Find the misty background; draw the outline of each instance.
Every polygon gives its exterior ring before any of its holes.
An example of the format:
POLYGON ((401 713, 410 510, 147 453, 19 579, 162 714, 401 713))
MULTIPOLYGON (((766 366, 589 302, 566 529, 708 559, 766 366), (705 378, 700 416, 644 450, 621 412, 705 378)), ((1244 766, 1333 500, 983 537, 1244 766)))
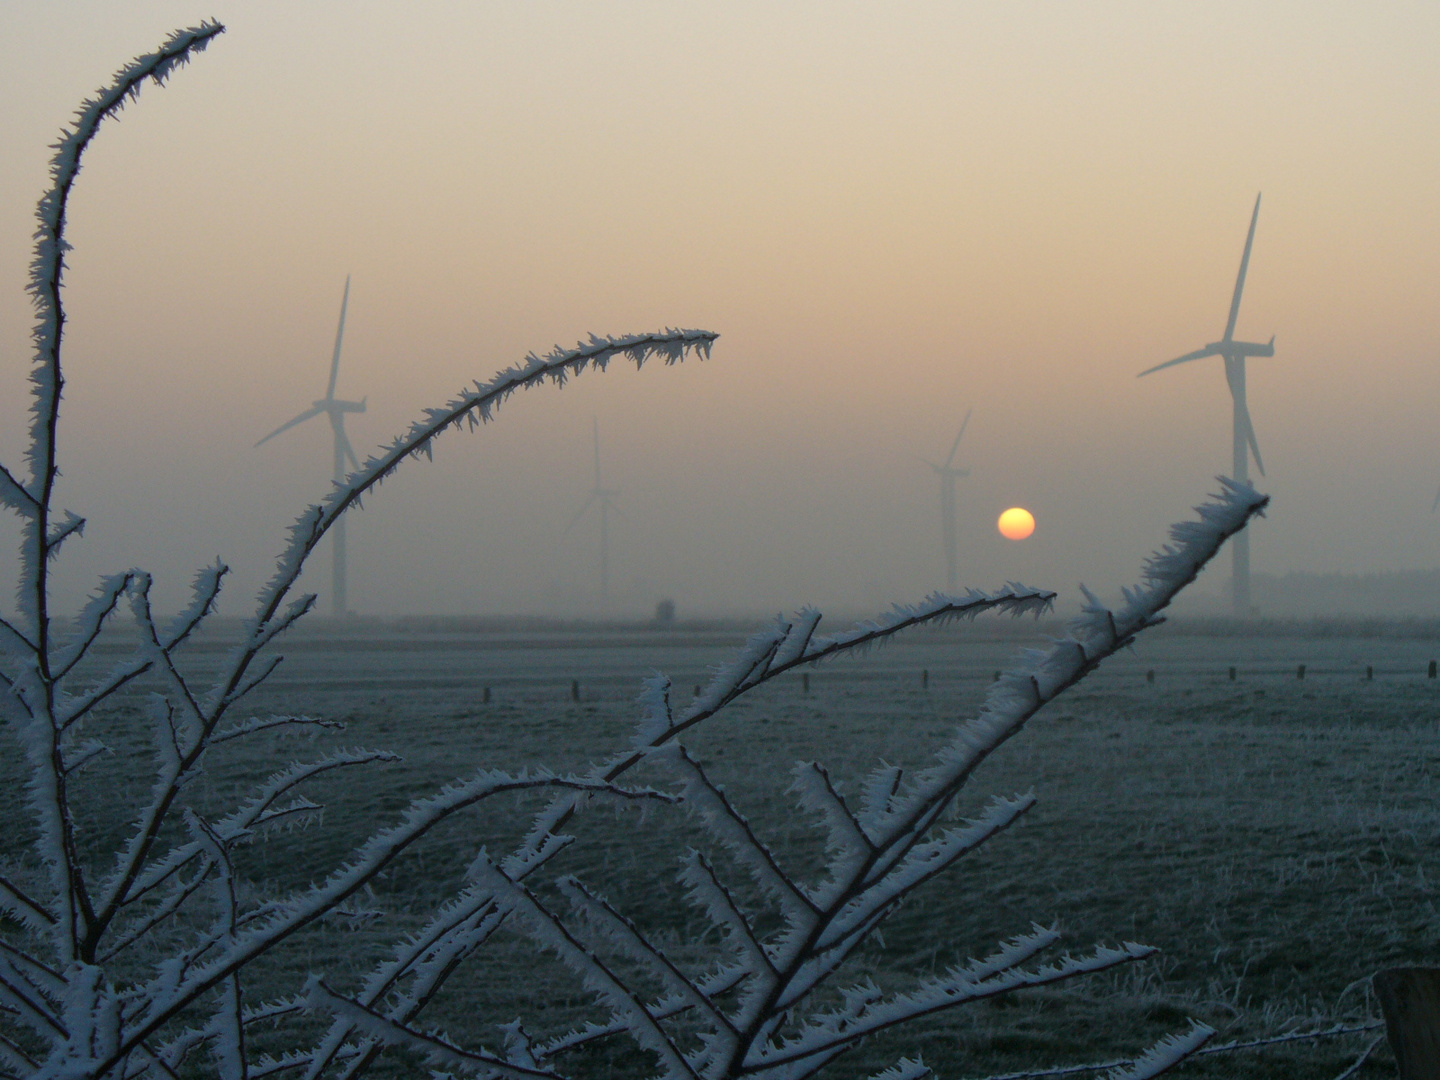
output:
MULTIPOLYGON (((293 518, 329 486, 331 430, 320 418, 253 449, 254 442, 323 396, 344 278, 354 276, 337 394, 369 404, 346 428, 361 457, 464 386, 556 343, 681 325, 720 332, 712 360, 671 369, 622 367, 513 398, 483 431, 441 437, 434 462, 409 462, 349 517, 349 603, 357 613, 648 615, 665 596, 685 615, 772 612, 808 603, 864 612, 944 585, 936 476, 918 459, 943 460, 967 408, 975 412, 959 452, 960 580, 989 589, 1011 578, 1071 594, 1081 580, 1110 596, 1230 467, 1230 399, 1218 358, 1137 379, 1136 373, 1220 337, 1256 191, 1265 193, 1237 337, 1276 342, 1276 357, 1249 362, 1249 398, 1274 504, 1252 541, 1259 608, 1279 609, 1261 579, 1427 572, 1440 565, 1440 424, 1440 67, 1440 8, 1418 4, 1145 4, 527 3, 307 4, 0 4, 0 461, 22 469, 32 317, 24 289, 50 146, 80 100, 174 29, 214 15, 230 28, 208 52, 101 131, 72 196, 62 503, 90 519, 83 541, 66 546, 57 602, 75 607, 101 574, 137 565, 158 572, 158 605, 179 606, 194 568, 221 555, 235 570, 220 611, 244 615, 293 518), (561 534, 592 488, 591 418, 599 423, 605 485, 621 490, 611 528, 611 605, 598 603, 598 519, 561 534), (995 532, 998 512, 1019 503, 1036 513, 1036 535, 1017 545, 995 532)), ((328 589, 328 543, 301 585, 328 589)), ((1228 557, 1196 589, 1221 601, 1228 557)), ((4 521, 0 570, 13 571, 14 521, 4 521)))

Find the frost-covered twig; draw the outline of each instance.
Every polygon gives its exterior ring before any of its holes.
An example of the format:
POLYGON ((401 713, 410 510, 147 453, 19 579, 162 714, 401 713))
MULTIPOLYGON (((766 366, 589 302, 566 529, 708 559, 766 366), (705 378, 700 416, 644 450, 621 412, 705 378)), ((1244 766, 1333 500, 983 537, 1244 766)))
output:
MULTIPOLYGON (((1042 707, 1160 619, 1160 612, 1231 536, 1267 503, 1250 487, 1223 481, 1221 494, 1198 510, 1199 519, 1173 528, 1172 543, 1146 563, 1141 587, 1126 591, 1126 607, 1114 614, 1090 600, 1066 636, 1006 675, 992 688, 979 717, 963 726, 930 766, 909 779, 886 766, 867 781, 860 811, 854 811, 823 769, 812 765, 797 774, 802 805, 825 822, 831 856, 819 881, 804 883, 770 850, 697 760, 664 737, 678 727, 664 681, 652 681, 636 742, 645 760, 678 777, 685 800, 719 844, 727 847, 779 918, 779 929, 762 937, 736 897, 706 865, 691 858, 685 879, 692 895, 720 931, 729 966, 743 969, 736 1000, 727 1005, 702 993, 703 1007, 691 1016, 720 1018, 703 1025, 702 1047, 666 1069, 666 1075, 801 1077, 811 1075, 864 1037, 931 1013, 1021 987, 1043 985, 1147 956, 1154 950, 1133 943, 1034 968, 1025 962, 1055 938, 1042 930, 1010 943, 990 959, 963 965, 905 992, 885 996, 862 984, 841 990, 844 1006, 817 1010, 807 1005, 815 991, 839 972, 859 941, 872 934, 900 900, 1002 830, 1033 804, 1033 796, 997 801, 977 819, 958 828, 938 829, 942 817, 979 764, 1042 707)), ((807 617, 785 631, 757 641, 716 680, 721 689, 696 707, 703 710, 810 652, 815 620, 807 617)), ((1154 1076, 1197 1049, 1210 1032, 1196 1028, 1129 1065, 1135 1078, 1154 1076)), ((619 946, 627 953, 663 955, 617 912, 606 916, 619 946)), ((645 1045, 664 1053, 652 1029, 677 1012, 673 995, 648 1006, 645 1045)), ((518 881, 545 859, 540 841, 504 866, 508 881, 518 881)), ((700 994, 701 981, 676 972, 665 978, 682 999, 700 994)), ((541 943, 555 946, 563 928, 551 914, 536 931, 541 943)), ((617 1026, 633 1003, 629 993, 611 999, 617 1026)), ((552 810, 542 817, 538 837, 550 836, 561 817, 552 810)), ((588 910, 611 911, 589 893, 588 910)))
MULTIPOLYGON (((669 701, 670 681, 661 676, 648 681, 640 700, 642 715, 633 750, 591 771, 595 778, 613 782, 642 761, 649 750, 667 745, 680 734, 713 717, 743 695, 800 666, 864 651, 910 629, 927 625, 937 626, 991 612, 1015 616, 1044 613, 1054 601, 1055 593, 1011 583, 992 594, 973 589, 958 597, 935 593, 919 604, 895 606, 888 612, 829 638, 816 636, 822 613, 809 607, 792 620, 779 619, 749 639, 737 659, 718 668, 709 684, 677 718, 669 701)), ((393 960, 379 966, 355 1001, 368 1009, 394 990, 407 977, 413 986, 386 1014, 399 1023, 408 1023, 431 998, 459 960, 483 944, 503 920, 492 917, 494 898, 482 889, 467 890, 462 906, 446 905, 419 936, 428 943, 424 956, 407 947, 393 960)), ((501 864, 503 872, 516 882, 537 871, 568 844, 559 832, 577 809, 573 799, 561 796, 539 815, 527 841, 501 864)), ((324 1067, 349 1036, 343 1024, 338 1024, 317 1050, 317 1067, 324 1067)))
MULTIPOLYGON (((151 79, 159 83, 224 29, 214 22, 172 35, 160 49, 124 68, 111 85, 85 104, 55 149, 51 189, 41 201, 30 289, 37 311, 27 480, 0 465, 0 503, 21 518, 19 618, 0 617, 0 703, 26 755, 28 802, 38 828, 37 865, 48 872, 48 888, 34 889, 8 877, 0 881, 0 906, 48 948, 33 952, 0 940, 0 1026, 7 1008, 52 1045, 38 1075, 97 1075, 124 1060, 123 1074, 172 1071, 170 1060, 146 1043, 152 1035, 217 988, 221 999, 208 1005, 221 1029, 216 1061, 225 1076, 247 1073, 244 1025, 239 977, 245 965, 312 919, 323 917, 442 818, 495 792, 564 786, 627 798, 662 798, 589 778, 485 774, 413 804, 398 827, 378 832, 353 861, 310 894, 278 905, 267 900, 245 911, 230 848, 256 832, 317 813, 319 805, 300 796, 280 806, 282 794, 328 770, 386 756, 344 753, 286 771, 236 812, 212 822, 196 816, 183 795, 218 747, 294 724, 329 726, 331 722, 282 715, 221 723, 280 663, 259 653, 312 607, 314 597, 287 597, 311 549, 327 529, 408 455, 429 452, 434 438, 452 425, 486 420, 510 393, 625 358, 675 363, 690 354, 707 355, 715 334, 682 330, 599 339, 527 361, 432 411, 303 516, 241 644, 208 692, 199 692, 174 656, 210 614, 227 571, 219 562, 195 575, 191 605, 164 626, 150 610, 150 575, 136 569, 106 578, 67 634, 59 634, 49 608, 50 562, 67 539, 82 533, 84 518, 53 510, 65 321, 62 292, 68 198, 84 152, 101 124, 151 79), (110 866, 88 866, 75 839, 80 828, 70 787, 106 746, 80 733, 99 707, 139 680, 158 678, 161 690, 148 708, 157 767, 110 866), (186 927, 184 912, 207 885, 217 888, 225 918, 215 929, 201 931, 146 979, 132 964, 122 995, 104 968, 163 927, 186 927), (118 609, 127 598, 140 632, 140 649, 87 686, 72 686, 118 609), (186 815, 194 838, 174 844, 166 831, 186 815), (36 958, 48 952, 53 968, 36 958)), ((7 1036, 0 1032, 0 1059, 17 1060, 7 1036)))
MULTIPOLYGON (((1205 1045, 1193 1052, 1192 1056, 1203 1057, 1302 1041, 1373 1031, 1384 1027, 1383 1020, 1357 1025, 1335 1025, 1330 1028, 1247 1040, 1237 1040, 1218 1045, 1205 1045)), ((987 1076, 983 1080, 1048 1080, 1052 1078, 1080 1075, 1108 1070, 1115 1071, 1135 1067, 1140 1059, 1126 1058, 1102 1062, 1044 1068, 987 1076)), ((1360 1063, 1370 1054, 1368 1049, 1360 1063)))
POLYGON ((532 1080, 539 1077, 545 1080, 566 1080, 561 1074, 520 1064, 492 1054, 460 1047, 438 1034, 418 1032, 397 1023, 371 1009, 358 1005, 347 997, 336 993, 317 978, 308 982, 307 993, 312 1007, 337 1012, 376 1041, 389 1045, 405 1046, 425 1053, 435 1064, 471 1071, 485 1070, 488 1076, 532 1080))
POLYGON ((1386 1039, 1386 1035, 1382 1033, 1371 1040, 1354 1062, 1335 1077, 1334 1080, 1348 1080, 1362 1068, 1375 1049, 1386 1039))
POLYGON ((255 651, 261 647, 307 558, 348 507, 358 504, 365 494, 394 472, 407 457, 432 454, 434 440, 448 429, 467 423, 472 429, 489 419, 511 394, 549 382, 558 385, 592 367, 602 371, 616 358, 627 358, 639 367, 652 358, 671 366, 692 354, 707 357, 718 333, 691 329, 669 329, 655 333, 608 337, 591 335, 590 340, 567 350, 557 347, 544 357, 531 353, 520 366, 512 367, 462 393, 441 407, 430 409, 404 433, 367 460, 319 504, 310 507, 291 527, 289 544, 279 560, 275 573, 260 594, 247 641, 239 648, 232 669, 242 675, 255 651))
MULTIPOLYGON (((627 1033, 673 1077, 807 1077, 866 1037, 945 1008, 1130 962, 1151 950, 1132 943, 1042 962, 1057 933, 1036 927, 984 957, 886 994, 866 981, 837 987, 851 957, 906 897, 1015 822, 1034 802, 1033 794, 995 801, 958 827, 940 824, 976 767, 1031 716, 1145 628, 1224 540, 1265 504, 1251 488, 1232 484, 1147 565, 1145 579, 1115 614, 1091 601, 1067 637, 999 681, 980 715, 915 776, 882 765, 852 795, 819 763, 803 763, 793 774, 801 806, 819 820, 827 864, 814 880, 791 869, 679 739, 740 698, 794 668, 866 649, 908 628, 990 613, 1041 613, 1055 595, 1011 584, 999 592, 931 597, 828 639, 814 609, 761 631, 686 707, 676 709, 666 679, 649 682, 632 742, 583 776, 482 771, 414 802, 339 864, 305 867, 313 884, 290 895, 252 894, 239 847, 321 814, 303 786, 338 770, 392 759, 382 751, 352 750, 281 768, 235 808, 206 809, 193 795, 208 763, 287 725, 331 726, 334 722, 281 712, 254 718, 234 711, 281 663, 268 648, 313 607, 314 597, 292 595, 306 561, 328 529, 410 456, 432 454, 434 439, 453 426, 483 424, 510 394, 624 359, 669 363, 708 354, 716 334, 691 329, 601 339, 535 356, 431 410, 299 517, 237 647, 211 676, 196 678, 182 650, 212 613, 228 569, 218 561, 196 573, 187 609, 165 621, 151 609, 151 575, 136 568, 105 578, 70 626, 51 618, 50 563, 86 521, 54 506, 65 320, 62 298, 67 200, 84 151, 100 125, 149 79, 159 82, 224 29, 209 22, 179 34, 123 70, 80 114, 55 149, 51 190, 42 201, 30 290, 37 311, 27 478, 0 466, 0 503, 21 519, 19 614, 0 618, 0 705, 22 751, 26 798, 39 840, 5 866, 0 891, 0 1067, 48 1079, 187 1075, 205 1046, 222 1077, 362 1075, 384 1046, 409 1045, 445 1068, 512 1076, 559 1076, 557 1061, 611 1035, 627 1033), (251 966, 303 929, 338 914, 443 821, 498 795, 527 793, 549 800, 520 847, 493 864, 481 851, 467 881, 349 995, 313 980, 305 997, 246 1007, 251 966), (680 883, 720 938, 701 961, 662 946, 593 886, 540 874, 574 840, 561 831, 576 812, 598 797, 623 802, 687 801, 730 861, 695 852, 684 859, 680 883), (515 914, 598 994, 607 1011, 570 1032, 531 1036, 518 1021, 507 1026, 504 1052, 475 1051, 414 1021, 446 984, 515 914), (153 690, 142 718, 151 738, 148 778, 105 802, 105 829, 88 828, 91 801, 74 796, 107 761, 103 724, 130 740, 116 696, 142 685, 153 690), (317 1046, 257 1052, 250 1032, 308 1009, 329 1012, 335 1021, 317 1046), (140 641, 133 654, 93 680, 96 646, 125 605, 133 614, 140 641), (617 780, 640 765, 662 772, 674 789, 620 788, 617 780), (557 888, 574 908, 564 917, 548 902, 557 888), (732 861, 749 875, 736 886, 724 877, 732 861)), ((1134 1077, 1153 1075, 1194 1048, 1195 1033, 1157 1048, 1134 1077)), ((929 1070, 907 1057, 879 1078, 915 1080, 929 1070)))

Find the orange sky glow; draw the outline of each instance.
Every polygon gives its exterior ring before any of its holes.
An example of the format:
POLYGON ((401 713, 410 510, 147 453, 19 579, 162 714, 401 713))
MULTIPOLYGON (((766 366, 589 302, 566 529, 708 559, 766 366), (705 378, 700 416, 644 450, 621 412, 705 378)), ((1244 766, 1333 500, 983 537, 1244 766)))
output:
MULTIPOLYGON (((934 473, 968 408, 975 413, 957 456, 962 582, 1115 590, 1230 466, 1230 402, 1218 358, 1137 380, 1136 373, 1220 337, 1255 194, 1264 195, 1238 336, 1277 343, 1275 358, 1251 360, 1248 392, 1274 504, 1253 535, 1256 571, 1364 572, 1440 566, 1440 518, 1430 514, 1440 475, 1440 8, 1426 4, 861 3, 371 3, 58 3, 6 6, 0 24, 0 462, 21 465, 31 317, 23 291, 49 144, 80 100, 170 31, 214 14, 229 31, 164 89, 148 87, 95 144, 73 198, 63 496, 92 522, 61 573, 62 602, 77 604, 99 574, 138 564, 161 573, 161 603, 179 604, 193 568, 221 554, 237 571, 222 612, 242 615, 293 517, 328 485, 329 429, 319 420, 255 449, 252 443, 323 394, 342 285, 354 275, 339 393, 369 402, 348 428, 361 455, 464 386, 555 342, 681 325, 720 332, 713 359, 672 370, 618 368, 514 399, 483 432, 452 435, 377 491, 351 523, 351 604, 360 613, 597 612, 594 523, 563 530, 590 490, 592 417, 621 515, 612 525, 614 613, 640 615, 672 596, 683 614, 777 611, 812 602, 858 612, 921 596, 945 582, 934 473), (1010 505, 1028 506, 1046 525, 1022 545, 1005 542, 992 523, 1010 505)), ((309 586, 325 589, 325 555, 309 586)))

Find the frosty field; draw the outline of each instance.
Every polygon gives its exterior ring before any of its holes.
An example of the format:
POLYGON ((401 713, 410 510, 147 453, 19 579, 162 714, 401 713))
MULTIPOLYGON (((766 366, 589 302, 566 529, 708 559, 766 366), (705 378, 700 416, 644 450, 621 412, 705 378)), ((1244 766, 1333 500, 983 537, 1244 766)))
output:
MULTIPOLYGON (((1440 810, 1433 777, 1440 762, 1440 681, 1425 677, 1440 642, 1419 637, 1189 635, 1181 627, 1158 630, 1052 705, 983 767, 961 809, 971 813, 990 795, 1035 790, 1040 802, 1020 823, 916 896, 885 925, 883 950, 871 945, 863 963, 883 987, 889 973, 933 971, 1039 923, 1059 923, 1070 949, 1130 939, 1161 947, 1161 956, 1103 975, 952 1011, 863 1048, 841 1065, 844 1076, 918 1050, 942 1077, 955 1078, 1124 1057, 1196 1016, 1219 1028, 1216 1042, 1377 1018, 1361 979, 1386 965, 1437 962, 1440 928, 1432 880, 1440 881, 1440 810)), ((404 759, 310 793, 326 805, 326 826, 246 848, 247 872, 281 883, 302 884, 308 845, 326 845, 327 859, 392 818, 408 799, 482 766, 580 768, 628 741, 640 680, 658 669, 671 677, 681 700, 744 640, 739 630, 439 632, 363 626, 342 636, 299 632, 284 643, 285 664, 252 705, 345 721, 344 732, 275 739, 264 753, 211 764, 197 798, 223 803, 290 759, 314 757, 323 743, 396 749, 404 759)), ((819 864, 814 824, 791 810, 788 763, 820 759, 849 792, 877 760, 916 765, 978 704, 995 672, 1042 630, 981 626, 913 632, 863 657, 840 660, 776 682, 741 700, 688 741, 783 858, 819 864)), ((572 825, 586 842, 558 860, 684 954, 686 934, 703 932, 673 881, 679 855, 702 834, 679 813, 664 807, 647 815, 594 810, 572 825)), ((394 934, 453 886, 478 842, 503 853, 538 804, 519 800, 444 827, 419 856, 403 860, 372 899, 384 917, 305 932, 271 968, 277 994, 311 966, 341 972, 371 933, 394 934)), ((451 1031, 498 1042, 497 1026, 522 1013, 567 1024, 588 1000, 571 975, 517 936, 491 945, 460 980, 465 1002, 426 1016, 451 1031)), ((1352 1036, 1206 1058, 1184 1066, 1180 1075, 1335 1076, 1373 1036, 1352 1036)), ((1383 1045, 1361 1077, 1394 1069, 1383 1045)), ((128 774, 123 752, 103 768, 120 784, 128 774)), ((213 641, 190 658, 202 667, 224 644, 213 641)), ((16 784, 8 782, 7 819, 18 816, 16 784)), ((117 720, 140 704, 135 696, 118 706, 117 720)), ((626 1075, 636 1062, 615 1061, 613 1075, 626 1075)))

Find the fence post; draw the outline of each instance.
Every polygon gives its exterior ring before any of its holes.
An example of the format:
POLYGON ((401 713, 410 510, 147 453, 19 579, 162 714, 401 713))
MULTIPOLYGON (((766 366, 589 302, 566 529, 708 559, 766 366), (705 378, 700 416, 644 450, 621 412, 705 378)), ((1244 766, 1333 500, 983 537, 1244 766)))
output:
POLYGON ((1391 968, 1376 973, 1371 982, 1380 1002, 1386 1025, 1387 1037, 1397 1060, 1400 1080, 1432 1080, 1440 1075, 1440 968, 1391 968))
POLYGON ((571 700, 577 703, 580 699, 580 692, 578 680, 572 680, 571 687, 571 700))

